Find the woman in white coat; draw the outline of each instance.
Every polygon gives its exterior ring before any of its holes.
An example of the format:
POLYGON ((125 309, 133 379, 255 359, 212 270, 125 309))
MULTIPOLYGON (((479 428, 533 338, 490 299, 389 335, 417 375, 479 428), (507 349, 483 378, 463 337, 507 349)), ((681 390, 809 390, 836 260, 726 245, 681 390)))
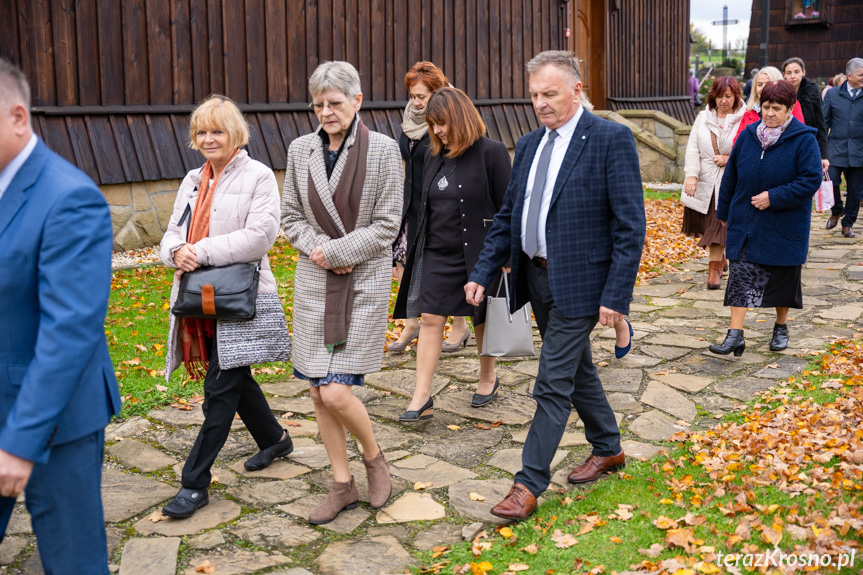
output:
POLYGON ((718 289, 726 263, 724 252, 726 231, 715 216, 720 184, 733 144, 739 122, 745 110, 738 81, 728 75, 716 79, 707 96, 707 107, 698 114, 691 131, 685 157, 685 181, 681 200, 684 205, 682 233, 701 238, 697 246, 709 249, 709 268, 707 284, 708 289, 718 289))
POLYGON ((239 414, 261 451, 244 463, 247 470, 259 470, 268 467, 275 457, 289 454, 293 448, 290 436, 278 423, 250 370, 250 364, 290 360, 290 340, 274 276, 270 270, 267 254, 278 234, 279 202, 278 185, 271 169, 252 159, 240 148, 249 141, 249 127, 237 106, 225 96, 213 95, 193 112, 190 121, 191 147, 201 152, 207 161, 203 167, 189 172, 180 187, 169 224, 161 244, 161 257, 166 266, 176 268, 171 298, 172 307, 176 299, 181 276, 202 266, 221 267, 236 263, 258 263, 260 269, 255 318, 248 321, 225 321, 217 319, 178 319, 171 315, 166 360, 166 379, 183 362, 192 380, 204 377, 204 422, 183 468, 180 491, 162 512, 170 517, 185 518, 209 503, 207 489, 211 480, 211 467, 228 436, 235 413, 239 414))
POLYGON ((315 524, 329 523, 343 510, 358 506, 358 492, 348 465, 345 430, 354 435, 361 446, 368 479, 370 505, 376 509, 385 505, 392 492, 388 464, 374 437, 369 416, 362 402, 352 393, 352 385, 363 385, 364 375, 380 370, 385 341, 392 270, 392 245, 400 229, 403 199, 403 173, 401 156, 396 141, 366 128, 358 114, 362 101, 359 73, 348 62, 325 62, 308 79, 313 108, 321 124, 315 132, 293 140, 288 152, 282 208, 282 227, 290 243, 300 253, 295 274, 293 320, 294 351, 293 362, 295 376, 308 381, 321 436, 333 469, 334 483, 324 504, 312 511, 308 522, 315 524))

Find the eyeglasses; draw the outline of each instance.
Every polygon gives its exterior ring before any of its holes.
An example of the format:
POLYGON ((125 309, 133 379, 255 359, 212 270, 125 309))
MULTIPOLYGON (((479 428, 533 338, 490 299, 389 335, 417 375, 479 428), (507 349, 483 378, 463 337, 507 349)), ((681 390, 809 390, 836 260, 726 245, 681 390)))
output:
POLYGON ((345 104, 345 101, 337 101, 333 102, 314 102, 309 105, 317 113, 321 112, 327 107, 333 112, 340 112, 343 108, 345 104))

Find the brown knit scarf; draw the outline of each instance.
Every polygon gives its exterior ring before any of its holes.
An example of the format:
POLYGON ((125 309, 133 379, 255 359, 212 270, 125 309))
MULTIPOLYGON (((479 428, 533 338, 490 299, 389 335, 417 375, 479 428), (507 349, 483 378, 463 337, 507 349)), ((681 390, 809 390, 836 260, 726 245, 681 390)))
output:
MULTIPOLYGON (((191 379, 196 381, 205 377, 208 367, 208 355, 205 338, 214 336, 216 324, 214 320, 180 318, 179 332, 185 368, 191 379)), ((188 244, 194 244, 209 235, 210 214, 214 194, 220 178, 230 161, 240 152, 238 148, 215 178, 211 187, 210 180, 213 176, 212 164, 208 160, 203 167, 199 194, 190 224, 187 239, 188 244)))
MULTIPOLYGON (((346 233, 350 233, 355 229, 367 166, 369 131, 358 115, 355 143, 348 149, 346 162, 332 197, 346 233)), ((346 346, 354 294, 352 278, 352 273, 337 274, 328 269, 326 276, 326 289, 324 335, 324 342, 329 352, 343 351, 346 346)), ((325 207, 314 182, 310 170, 308 178, 308 197, 313 216, 324 232, 331 238, 339 238, 343 235, 325 207)))

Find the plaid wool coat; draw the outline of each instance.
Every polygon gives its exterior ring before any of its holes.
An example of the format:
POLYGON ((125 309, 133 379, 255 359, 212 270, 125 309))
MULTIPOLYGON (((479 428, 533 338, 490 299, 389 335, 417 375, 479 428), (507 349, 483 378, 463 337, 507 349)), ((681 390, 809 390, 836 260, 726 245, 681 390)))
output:
POLYGON ((349 155, 353 150, 358 123, 355 123, 329 179, 327 174, 322 140, 316 131, 293 141, 288 150, 282 205, 282 228, 292 246, 300 252, 294 280, 293 335, 294 340, 293 367, 307 377, 325 377, 328 373, 349 374, 366 374, 380 370, 385 341, 392 272, 392 245, 400 230, 403 200, 403 166, 397 142, 384 135, 370 130, 366 174, 355 231, 334 240, 325 234, 315 219, 308 198, 308 181, 310 172, 323 204, 343 233, 344 229, 332 197, 349 155), (354 266, 352 274, 354 297, 346 350, 334 353, 328 351, 324 342, 324 315, 327 271, 312 263, 308 256, 317 246, 321 247, 330 267, 354 266))
MULTIPOLYGON (((641 258, 646 229, 643 193, 637 150, 631 131, 626 127, 600 118, 585 110, 576 127, 555 182, 546 224, 547 253, 549 282, 555 304, 565 317, 574 318, 598 315, 600 305, 627 315, 641 258)), ((488 288, 502 266, 511 258, 511 306, 513 313, 529 300, 526 267, 532 265, 521 248, 521 223, 529 170, 547 128, 542 127, 522 137, 517 144, 512 173, 503 206, 496 216, 469 280, 488 288)))

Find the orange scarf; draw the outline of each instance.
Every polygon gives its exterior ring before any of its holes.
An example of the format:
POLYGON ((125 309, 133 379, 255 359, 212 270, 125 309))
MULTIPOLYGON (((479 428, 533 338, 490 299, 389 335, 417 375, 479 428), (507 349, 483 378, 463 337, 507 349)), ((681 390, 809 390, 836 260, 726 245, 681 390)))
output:
MULTIPOLYGON (((214 320, 192 319, 181 318, 179 328, 184 364, 191 379, 197 381, 205 377, 209 365, 205 337, 214 337, 216 325, 214 320)), ((193 245, 202 239, 209 236, 210 215, 214 194, 220 178, 230 161, 240 152, 238 148, 215 178, 211 187, 210 180, 213 175, 212 165, 208 160, 203 167, 200 190, 190 224, 187 238, 187 242, 193 245)))

